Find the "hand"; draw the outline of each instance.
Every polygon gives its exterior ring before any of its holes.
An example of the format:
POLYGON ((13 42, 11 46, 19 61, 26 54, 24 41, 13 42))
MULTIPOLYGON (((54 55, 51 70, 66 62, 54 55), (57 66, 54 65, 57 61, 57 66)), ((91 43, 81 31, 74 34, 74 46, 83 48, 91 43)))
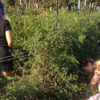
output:
POLYGON ((14 49, 12 48, 10 48, 10 52, 13 53, 14 53, 14 49))

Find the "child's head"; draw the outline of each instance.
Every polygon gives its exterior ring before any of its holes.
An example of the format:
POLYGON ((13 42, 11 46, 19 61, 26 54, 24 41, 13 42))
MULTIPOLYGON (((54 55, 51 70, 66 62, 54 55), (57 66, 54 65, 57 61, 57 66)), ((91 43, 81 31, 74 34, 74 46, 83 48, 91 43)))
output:
POLYGON ((96 65, 95 66, 95 61, 91 58, 87 58, 83 60, 80 64, 81 68, 86 72, 91 73, 93 73, 96 65))

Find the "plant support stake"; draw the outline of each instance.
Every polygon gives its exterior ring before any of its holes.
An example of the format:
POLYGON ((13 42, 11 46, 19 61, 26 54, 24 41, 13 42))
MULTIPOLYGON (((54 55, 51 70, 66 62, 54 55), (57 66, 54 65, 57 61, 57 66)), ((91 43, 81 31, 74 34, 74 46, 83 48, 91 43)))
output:
POLYGON ((88 1, 84 0, 84 7, 86 7, 86 2, 88 1))
POLYGON ((86 12, 86 4, 87 0, 84 0, 84 16, 86 12))
POLYGON ((78 9, 80 12, 80 0, 78 0, 78 9))
POLYGON ((59 14, 59 0, 57 0, 57 17, 59 14))
POLYGON ((22 0, 20 0, 20 9, 19 7, 20 11, 20 17, 21 15, 21 10, 22 0))

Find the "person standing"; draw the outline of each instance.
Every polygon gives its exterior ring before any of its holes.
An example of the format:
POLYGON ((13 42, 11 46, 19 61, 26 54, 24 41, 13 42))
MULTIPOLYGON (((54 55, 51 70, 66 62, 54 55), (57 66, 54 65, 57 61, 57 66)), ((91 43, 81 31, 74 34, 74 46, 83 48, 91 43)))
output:
POLYGON ((13 50, 13 46, 12 35, 11 31, 12 33, 12 29, 9 21, 5 18, 4 7, 3 3, 0 1, 0 70, 2 71, 3 75, 7 77, 8 76, 13 76, 13 60, 10 60, 13 58, 10 52, 10 50, 13 50))

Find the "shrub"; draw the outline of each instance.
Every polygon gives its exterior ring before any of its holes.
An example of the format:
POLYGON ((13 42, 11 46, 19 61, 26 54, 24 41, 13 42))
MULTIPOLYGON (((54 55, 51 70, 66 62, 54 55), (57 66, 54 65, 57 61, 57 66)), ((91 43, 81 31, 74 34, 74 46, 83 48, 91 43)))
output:
POLYGON ((94 12, 84 16, 83 15, 82 13, 70 13, 64 11, 64 12, 60 13, 60 14, 57 20, 55 13, 50 13, 46 15, 42 14, 37 15, 39 16, 31 15, 26 15, 19 17, 14 15, 10 16, 11 20, 11 24, 13 29, 13 35, 15 48, 15 52, 14 56, 19 58, 15 61, 15 68, 22 67, 23 67, 24 70, 23 77, 11 81, 12 82, 8 82, 6 86, 4 86, 4 90, 3 95, 1 98, 2 100, 6 99, 11 100, 19 100, 20 97, 21 99, 22 100, 33 100, 33 98, 37 100, 74 100, 75 97, 78 100, 83 99, 88 96, 94 93, 91 88, 87 89, 87 85, 90 80, 91 76, 82 71, 79 67, 79 64, 81 60, 87 57, 98 58, 99 52, 99 47, 100 39, 99 41, 100 27, 99 12, 94 13, 94 12), (79 96, 80 93, 80 98, 79 96), (83 96, 84 93, 84 98, 83 96))

